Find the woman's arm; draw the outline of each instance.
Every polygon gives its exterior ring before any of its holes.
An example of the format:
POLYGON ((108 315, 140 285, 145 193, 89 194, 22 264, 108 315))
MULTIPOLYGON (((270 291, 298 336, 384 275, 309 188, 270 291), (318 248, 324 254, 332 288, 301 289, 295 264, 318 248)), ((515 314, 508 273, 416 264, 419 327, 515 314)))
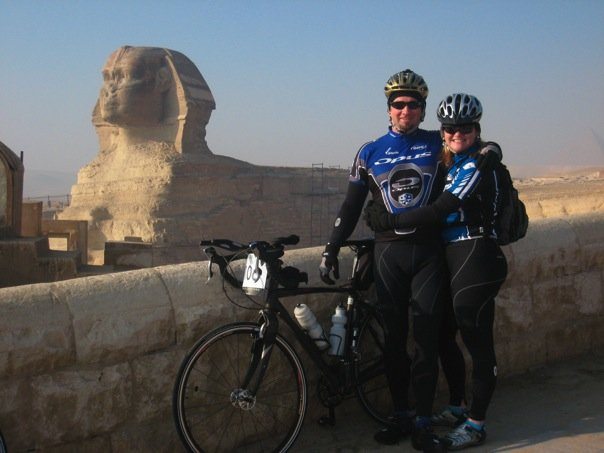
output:
POLYGON ((401 228, 405 228, 435 226, 441 225, 448 214, 458 209, 461 205, 461 200, 447 190, 439 195, 437 199, 430 205, 411 210, 398 214, 392 214, 388 212, 382 204, 370 202, 365 211, 365 218, 370 228, 377 232, 401 228))

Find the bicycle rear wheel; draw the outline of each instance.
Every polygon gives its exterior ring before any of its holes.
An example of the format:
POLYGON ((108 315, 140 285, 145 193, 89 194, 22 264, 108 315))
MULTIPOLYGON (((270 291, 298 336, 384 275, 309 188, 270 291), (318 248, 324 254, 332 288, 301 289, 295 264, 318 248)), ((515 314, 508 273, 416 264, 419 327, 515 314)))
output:
POLYGON ((362 406, 369 415, 381 423, 386 423, 393 412, 393 403, 385 372, 384 359, 384 333, 382 325, 374 312, 368 312, 363 320, 359 331, 357 349, 359 355, 354 368, 357 395, 362 406))
POLYGON ((173 410, 178 433, 185 446, 192 452, 284 452, 293 444, 301 429, 307 405, 307 391, 306 378, 300 359, 289 343, 282 336, 277 335, 266 373, 256 395, 242 396, 246 389, 241 389, 241 383, 249 368, 255 343, 262 340, 259 325, 250 323, 236 323, 223 326, 209 333, 198 341, 181 365, 173 393, 173 410))

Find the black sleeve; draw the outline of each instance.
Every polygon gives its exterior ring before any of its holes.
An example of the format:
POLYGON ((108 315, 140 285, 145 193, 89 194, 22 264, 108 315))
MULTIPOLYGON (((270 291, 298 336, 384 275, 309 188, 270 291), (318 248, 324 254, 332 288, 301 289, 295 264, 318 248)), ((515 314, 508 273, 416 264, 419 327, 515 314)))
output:
POLYGON ((329 244, 339 249, 344 241, 351 235, 354 230, 362 211, 365 200, 369 189, 364 184, 357 184, 349 183, 346 195, 337 217, 334 223, 334 227, 329 240, 329 244))
POLYGON ((406 228, 428 226, 435 226, 440 225, 448 214, 458 209, 461 205, 461 201, 455 196, 449 192, 445 191, 439 195, 437 199, 430 205, 425 206, 395 215, 395 228, 406 228))

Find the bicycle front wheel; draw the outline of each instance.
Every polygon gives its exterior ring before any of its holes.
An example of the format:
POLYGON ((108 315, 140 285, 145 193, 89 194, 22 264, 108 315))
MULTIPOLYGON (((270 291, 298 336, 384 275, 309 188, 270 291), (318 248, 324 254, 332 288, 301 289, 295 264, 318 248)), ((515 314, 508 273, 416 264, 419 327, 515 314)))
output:
POLYGON ((250 323, 236 323, 223 326, 209 333, 198 341, 181 365, 173 393, 173 409, 177 430, 185 446, 192 452, 284 452, 288 450, 300 432, 305 414, 307 402, 307 391, 306 378, 300 359, 289 343, 282 336, 277 335, 266 373, 255 396, 250 394, 241 385, 251 363, 253 351, 258 351, 257 342, 262 342, 259 325, 250 323))
POLYGON ((357 347, 358 356, 354 367, 357 395, 362 406, 369 415, 381 423, 388 424, 388 417, 392 415, 394 408, 385 370, 384 359, 384 333, 382 325, 375 313, 368 311, 363 320, 359 331, 357 347))

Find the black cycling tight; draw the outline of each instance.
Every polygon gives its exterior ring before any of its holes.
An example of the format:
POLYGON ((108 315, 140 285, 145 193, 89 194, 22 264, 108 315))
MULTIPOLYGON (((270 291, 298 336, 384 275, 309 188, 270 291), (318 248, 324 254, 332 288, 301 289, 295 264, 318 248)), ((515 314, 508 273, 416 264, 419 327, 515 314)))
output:
POLYGON ((507 275, 507 262, 505 256, 497 244, 491 238, 471 239, 448 244, 445 252, 451 280, 450 284, 453 310, 445 309, 445 318, 441 326, 439 345, 439 353, 443 369, 448 382, 451 396, 451 404, 459 405, 464 398, 465 372, 463 357, 454 339, 458 327, 465 345, 472 358, 472 400, 470 410, 470 418, 483 421, 496 385, 497 367, 493 338, 494 310, 494 299, 507 275))
POLYGON ((385 324, 386 340, 385 362, 389 383, 396 411, 409 410, 408 394, 410 381, 412 381, 418 415, 431 415, 438 368, 438 334, 446 292, 448 278, 442 248, 438 243, 430 244, 412 244, 404 242, 377 242, 375 246, 374 273, 376 292, 385 324), (413 334, 416 349, 412 361, 408 357, 406 346, 409 327, 409 304, 413 318, 413 334))

